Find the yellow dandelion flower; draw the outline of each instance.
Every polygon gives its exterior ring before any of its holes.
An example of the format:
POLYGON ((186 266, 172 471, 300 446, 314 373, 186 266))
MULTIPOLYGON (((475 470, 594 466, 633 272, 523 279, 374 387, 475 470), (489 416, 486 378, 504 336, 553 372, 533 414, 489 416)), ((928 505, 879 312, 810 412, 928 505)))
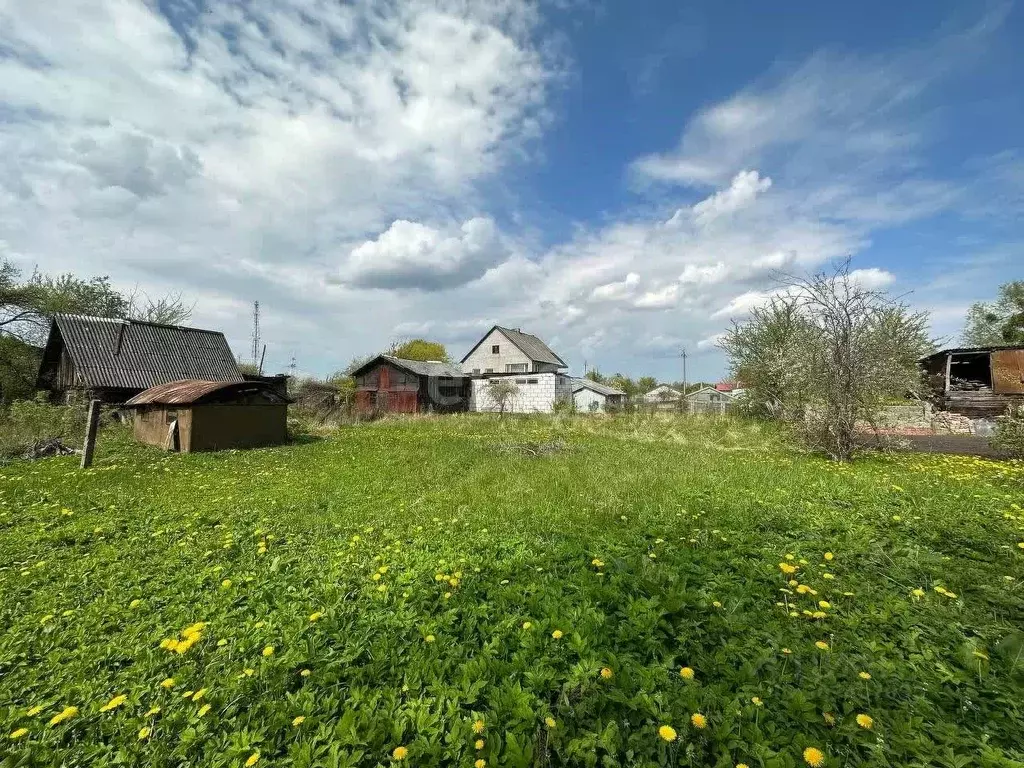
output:
POLYGON ((157 706, 153 706, 145 713, 144 717, 149 717, 157 714, 161 712, 161 707, 157 706))
POLYGON ((751 698, 751 702, 756 706, 759 707, 763 706, 763 700, 759 697, 755 696, 751 698))
POLYGON ((549 716, 545 718, 545 723, 548 728, 555 728, 557 724, 555 719, 549 716))
POLYGON ((915 589, 911 591, 911 595, 916 599, 920 599, 924 597, 926 593, 923 589, 919 588, 915 588, 915 589))
POLYGON ((681 668, 680 673, 681 678, 688 680, 693 680, 695 676, 695 673, 693 669, 688 666, 681 668))
POLYGON ((865 671, 862 671, 858 673, 859 677, 864 680, 870 680, 872 676, 871 675, 871 674, 865 671))
POLYGON ((66 721, 78 715, 79 711, 78 707, 73 706, 69 706, 53 717, 49 722, 49 726, 54 726, 66 721))
POLYGON ((25 713, 27 717, 33 717, 39 714, 44 709, 43 705, 36 705, 29 709, 25 713))
POLYGON ((151 733, 151 728, 147 727, 143 727, 138 731, 137 738, 139 741, 147 739, 151 733))
POLYGON ((229 579, 224 579, 221 583, 221 587, 225 589, 227 589, 231 587, 233 582, 229 579))
POLYGON ((818 768, 824 764, 825 756, 822 751, 814 747, 808 747, 803 752, 803 758, 806 763, 813 768, 818 768))
POLYGON ((821 641, 816 641, 815 646, 819 649, 825 651, 829 650, 829 646, 827 642, 821 641))
POLYGON ((307 668, 302 670, 301 669, 300 675, 303 677, 307 677, 311 675, 311 670, 307 668))
POLYGON ((552 632, 552 637, 557 640, 557 639, 561 639, 563 637, 563 633, 561 630, 557 629, 552 632))
POLYGON ((318 611, 310 614, 309 619, 310 622, 315 622, 324 616, 323 612, 318 611))
POLYGON ((474 763, 474 768, 486 768, 486 760, 479 758, 474 763))
POLYGON ((483 719, 477 719, 473 724, 473 730, 475 734, 480 734, 484 732, 485 726, 483 719))
POLYGON ((305 721, 306 717, 301 715, 294 718, 292 722, 292 727, 297 727, 301 725, 305 721))
POLYGON ((393 750, 392 755, 393 759, 400 761, 405 759, 408 754, 408 749, 403 746, 398 746, 393 750))
POLYGON ((479 739, 475 741, 474 745, 476 750, 481 750, 483 749, 485 745, 485 741, 483 739, 479 739))
POLYGON ((824 555, 824 559, 827 561, 832 561, 834 558, 834 554, 831 552, 825 552, 824 555))
POLYGON ((132 609, 138 608, 142 603, 143 602, 139 599, 133 599, 129 604, 129 608, 132 609))
POLYGON ((172 678, 168 677, 161 681, 160 686, 165 689, 169 689, 173 687, 177 682, 172 678))
POLYGON ((263 650, 261 654, 265 657, 271 657, 275 652, 275 647, 267 645, 263 650))
POLYGON ((244 764, 245 768, 251 768, 257 764, 260 759, 260 751, 255 751, 247 759, 244 764))
POLYGON ((427 643, 431 643, 435 642, 436 639, 434 635, 430 634, 425 636, 424 641, 427 643))
POLYGON ((705 716, 699 713, 694 713, 690 719, 693 726, 699 729, 704 729, 707 725, 707 721, 705 716))
POLYGON ((201 700, 206 694, 208 690, 207 688, 201 688, 192 695, 192 701, 197 702, 201 700))
POLYGON ((782 648, 780 652, 786 655, 790 655, 792 653, 791 649, 787 648, 782 648))
POLYGON ((127 700, 127 696, 122 694, 114 697, 106 704, 100 708, 99 712, 105 712, 110 711, 124 704, 127 700))
POLYGON ((857 715, 855 719, 858 725, 862 728, 868 730, 872 729, 874 722, 873 718, 866 714, 861 713, 857 715))
POLYGON ((663 725, 658 728, 658 734, 660 738, 667 742, 672 742, 676 740, 677 736, 677 732, 671 726, 663 725))
POLYGON ((612 679, 614 672, 609 668, 605 667, 600 670, 600 676, 604 679, 612 679))
POLYGON ((211 704, 204 704, 198 711, 198 716, 201 717, 205 716, 209 712, 211 708, 211 704))
POLYGON ((17 740, 23 737, 29 733, 27 728, 22 727, 17 729, 10 733, 9 738, 12 740, 17 740))
POLYGON ((522 629, 525 630, 530 630, 532 627, 532 623, 528 621, 527 621, 522 624, 522 629))
POLYGON ((791 575, 797 572, 798 568, 797 567, 788 563, 779 563, 779 568, 784 574, 791 575))
POLYGON ((734 767, 737 768, 749 768, 748 764, 743 763, 739 763, 734 767))
POLYGON ((833 606, 827 601, 823 600, 820 600, 818 604, 820 608, 825 609, 829 609, 833 606))

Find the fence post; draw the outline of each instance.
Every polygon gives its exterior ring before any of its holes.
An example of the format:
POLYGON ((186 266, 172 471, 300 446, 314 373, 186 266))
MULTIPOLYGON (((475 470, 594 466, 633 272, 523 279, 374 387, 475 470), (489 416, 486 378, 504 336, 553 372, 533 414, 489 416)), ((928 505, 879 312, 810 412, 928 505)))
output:
POLYGON ((100 400, 96 399, 91 399, 88 412, 86 432, 80 468, 85 469, 90 467, 92 463, 96 439, 100 410, 100 400))

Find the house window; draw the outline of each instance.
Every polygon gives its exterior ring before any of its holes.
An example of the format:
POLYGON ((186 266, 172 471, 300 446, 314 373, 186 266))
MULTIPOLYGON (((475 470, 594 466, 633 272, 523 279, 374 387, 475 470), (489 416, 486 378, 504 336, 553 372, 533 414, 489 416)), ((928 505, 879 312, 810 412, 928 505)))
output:
POLYGON ((494 371, 494 369, 492 368, 488 368, 484 371, 487 373, 493 373, 494 371))
POLYGON ((492 348, 492 354, 499 354, 500 352, 500 345, 492 345, 491 350, 492 348))
POLYGON ((532 378, 534 379, 528 379, 525 381, 529 384, 536 384, 538 383, 538 379, 532 378))
POLYGON ((477 368, 474 368, 473 370, 473 374, 479 374, 481 373, 481 369, 477 368))
POLYGON ((525 363, 518 363, 514 364, 506 364, 506 373, 527 372, 528 370, 528 365, 525 363))
POLYGON ((515 379, 515 383, 518 384, 525 384, 527 383, 527 379, 515 379))

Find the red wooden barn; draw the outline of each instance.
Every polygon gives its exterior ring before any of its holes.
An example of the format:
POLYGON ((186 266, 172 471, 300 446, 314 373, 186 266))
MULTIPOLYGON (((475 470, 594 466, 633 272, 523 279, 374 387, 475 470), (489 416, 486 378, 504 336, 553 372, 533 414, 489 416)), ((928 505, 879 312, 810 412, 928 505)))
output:
POLYGON ((351 373, 356 383, 355 406, 358 413, 387 412, 394 413, 449 412, 464 411, 468 409, 470 378, 455 366, 437 361, 413 361, 382 355, 371 360, 351 373))

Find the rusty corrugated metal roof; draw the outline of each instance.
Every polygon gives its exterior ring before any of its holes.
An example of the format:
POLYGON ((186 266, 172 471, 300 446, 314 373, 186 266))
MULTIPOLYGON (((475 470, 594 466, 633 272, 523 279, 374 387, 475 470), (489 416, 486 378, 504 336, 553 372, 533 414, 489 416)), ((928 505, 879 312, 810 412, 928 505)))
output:
POLYGON ((276 402, 290 402, 275 392, 271 386, 261 382, 238 382, 210 381, 187 379, 161 384, 147 389, 126 402, 126 406, 157 405, 191 405, 206 400, 228 400, 233 397, 259 393, 276 402))
POLYGON ((145 389, 160 384, 188 379, 209 381, 240 382, 244 380, 223 334, 216 331, 127 320, 68 315, 56 315, 50 335, 57 329, 74 364, 80 386, 91 388, 145 389))

